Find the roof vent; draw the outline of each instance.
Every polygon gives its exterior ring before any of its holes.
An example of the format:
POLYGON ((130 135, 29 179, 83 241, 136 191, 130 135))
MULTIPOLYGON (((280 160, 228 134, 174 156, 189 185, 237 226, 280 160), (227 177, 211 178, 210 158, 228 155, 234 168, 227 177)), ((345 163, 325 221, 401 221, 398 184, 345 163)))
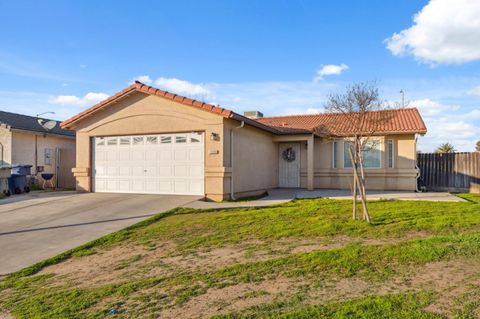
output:
POLYGON ((244 114, 245 117, 252 119, 262 118, 263 117, 263 113, 259 111, 245 111, 244 114))

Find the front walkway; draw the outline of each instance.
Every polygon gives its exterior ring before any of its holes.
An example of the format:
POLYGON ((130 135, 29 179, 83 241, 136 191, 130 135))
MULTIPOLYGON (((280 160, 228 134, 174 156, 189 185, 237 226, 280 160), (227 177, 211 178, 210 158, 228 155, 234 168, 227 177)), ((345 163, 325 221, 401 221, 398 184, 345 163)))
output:
MULTIPOLYGON (((260 207, 281 204, 296 199, 319 198, 325 198, 351 200, 351 195, 350 191, 346 190, 319 189, 311 191, 303 189, 274 189, 269 191, 269 195, 258 200, 230 202, 215 202, 197 201, 186 204, 182 207, 200 209, 231 208, 242 207, 260 207)), ((433 192, 419 193, 407 191, 367 191, 367 200, 387 199, 394 200, 418 200, 431 201, 454 202, 460 202, 466 200, 445 192, 433 192)))

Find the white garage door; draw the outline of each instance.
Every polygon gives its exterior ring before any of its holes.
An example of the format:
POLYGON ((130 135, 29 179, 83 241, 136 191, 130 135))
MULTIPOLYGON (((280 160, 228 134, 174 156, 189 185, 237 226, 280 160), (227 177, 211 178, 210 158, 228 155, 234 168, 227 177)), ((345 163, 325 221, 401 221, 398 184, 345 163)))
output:
POLYGON ((93 143, 93 186, 95 192, 147 193, 154 194, 169 194, 204 195, 204 137, 202 133, 186 133, 182 134, 163 134, 140 136, 125 136, 95 137, 93 143))

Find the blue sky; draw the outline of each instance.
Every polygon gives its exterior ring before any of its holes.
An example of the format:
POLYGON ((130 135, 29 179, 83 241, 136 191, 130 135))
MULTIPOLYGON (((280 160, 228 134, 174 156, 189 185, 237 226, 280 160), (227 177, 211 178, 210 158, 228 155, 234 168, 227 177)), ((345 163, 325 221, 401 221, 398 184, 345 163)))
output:
POLYGON ((122 89, 139 77, 149 84, 239 111, 258 109, 269 115, 321 112, 327 95, 344 89, 346 85, 361 81, 377 81, 384 99, 393 103, 401 101, 399 91, 403 88, 408 105, 420 108, 430 132, 419 140, 420 150, 431 151, 442 142, 451 142, 461 151, 473 151, 475 141, 480 139, 480 6, 469 0, 350 1, 123 1, 0 1, 0 109, 33 115, 46 111, 56 111, 52 117, 61 120, 73 115, 101 99, 122 89))

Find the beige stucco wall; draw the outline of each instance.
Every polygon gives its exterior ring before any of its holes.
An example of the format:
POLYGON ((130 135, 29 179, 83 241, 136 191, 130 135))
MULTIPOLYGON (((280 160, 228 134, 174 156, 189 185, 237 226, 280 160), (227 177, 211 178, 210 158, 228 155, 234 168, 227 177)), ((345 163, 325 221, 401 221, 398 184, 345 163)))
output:
POLYGON ((91 137, 98 136, 170 133, 200 131, 205 132, 205 191, 208 198, 215 200, 223 200, 225 192, 225 177, 230 172, 223 166, 224 158, 223 144, 224 142, 223 117, 210 112, 181 104, 161 97, 140 93, 136 93, 123 99, 116 104, 80 121, 73 129, 77 130, 77 161, 74 173, 77 179, 77 189, 83 191, 91 191, 91 137), (215 133, 219 135, 219 140, 210 140, 211 133, 215 133))
MULTIPOLYGON (((416 176, 415 164, 416 162, 416 155, 415 134, 407 134, 405 135, 395 135, 379 137, 379 146, 382 151, 381 168, 375 169, 366 169, 366 185, 369 190, 415 190, 416 176), (387 157, 385 141, 392 140, 394 145, 394 168, 387 168, 387 157)), ((343 139, 338 139, 337 156, 337 168, 333 168, 332 140, 326 139, 316 138, 314 151, 315 155, 314 172, 314 182, 315 188, 349 189, 352 185, 351 169, 347 168, 343 168, 343 139)), ((302 142, 301 153, 301 187, 306 187, 307 179, 306 146, 302 142)))
POLYGON ((12 163, 12 133, 9 128, 6 125, 2 124, 0 126, 0 165, 11 165, 12 163))
MULTIPOLYGON (((65 149, 75 149, 75 140, 71 138, 65 138, 46 134, 44 135, 39 134, 37 137, 38 166, 44 166, 44 172, 50 173, 54 173, 55 171, 56 156, 55 151, 56 148, 65 149), (47 165, 45 162, 45 149, 52 149, 52 157, 51 164, 47 165)), ((25 164, 32 165, 32 173, 35 172, 35 133, 24 132, 13 130, 12 135, 12 146, 11 144, 12 155, 11 164, 25 164)))
MULTIPOLYGON (((278 183, 278 144, 273 142, 273 135, 272 134, 247 125, 241 128, 239 121, 229 120, 225 120, 224 132, 225 140, 224 147, 225 152, 224 161, 224 165, 232 172, 233 178, 233 190, 236 197, 248 196, 258 194, 264 192, 269 189, 277 187, 278 183), (232 163, 230 156, 231 134, 233 129, 234 160, 232 169, 232 163)), ((226 179, 226 190, 230 194, 230 175, 226 179)))

